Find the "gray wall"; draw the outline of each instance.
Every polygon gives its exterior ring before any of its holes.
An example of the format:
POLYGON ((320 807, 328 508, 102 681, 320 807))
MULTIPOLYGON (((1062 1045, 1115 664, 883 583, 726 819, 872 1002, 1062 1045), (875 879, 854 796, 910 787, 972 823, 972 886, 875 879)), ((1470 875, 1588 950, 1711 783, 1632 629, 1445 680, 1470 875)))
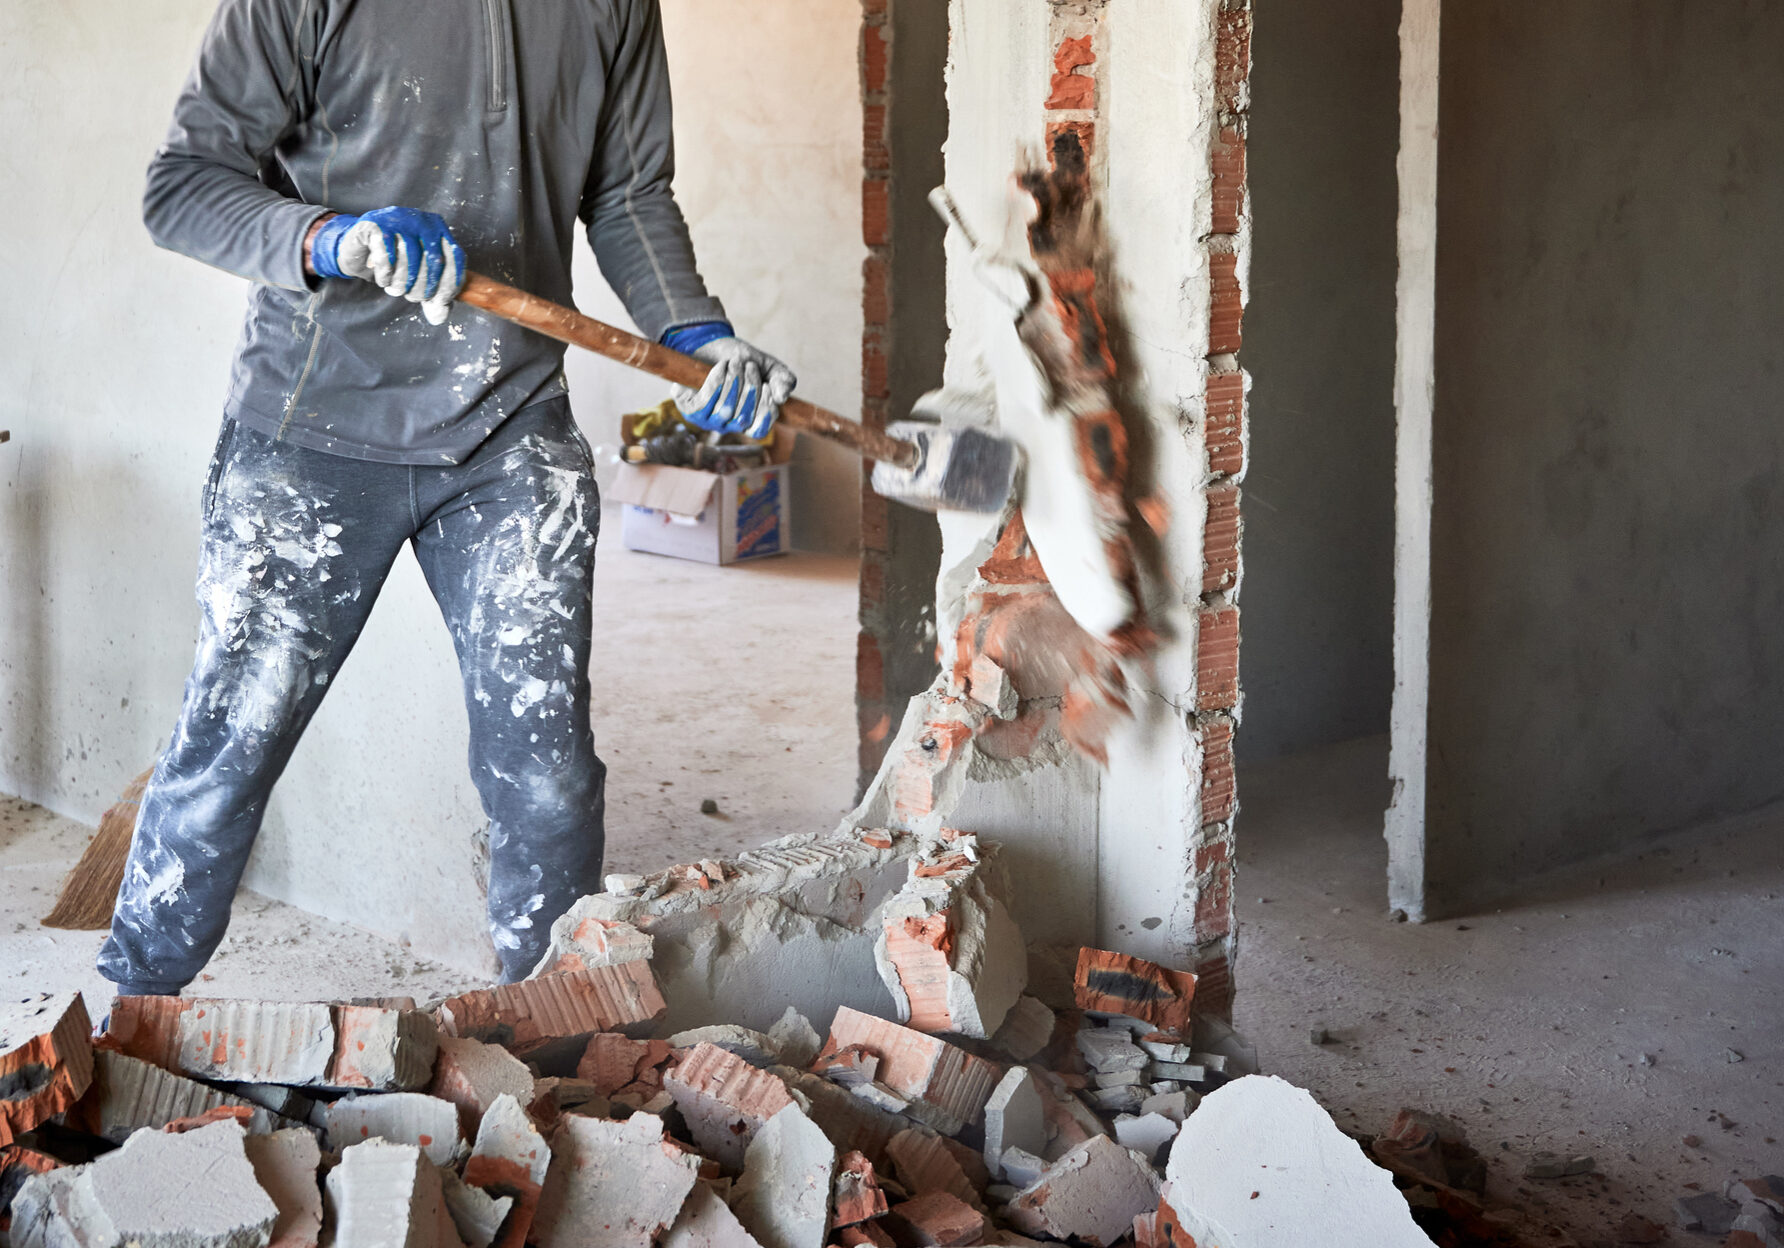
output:
POLYGON ((1247 762, 1386 729, 1391 685, 1394 412, 1393 402, 1398 0, 1261 0, 1256 6, 1248 157, 1255 245, 1242 358, 1252 375, 1250 465, 1245 487, 1243 688, 1245 719, 1235 747, 1247 762))
POLYGON ((1755 806, 1784 794, 1784 239, 1784 4, 1609 0, 1558 4, 1483 2, 1445 6, 1442 28, 1428 835, 1429 908, 1452 911, 1496 896, 1519 874, 1556 861, 1627 846, 1640 835, 1755 806))

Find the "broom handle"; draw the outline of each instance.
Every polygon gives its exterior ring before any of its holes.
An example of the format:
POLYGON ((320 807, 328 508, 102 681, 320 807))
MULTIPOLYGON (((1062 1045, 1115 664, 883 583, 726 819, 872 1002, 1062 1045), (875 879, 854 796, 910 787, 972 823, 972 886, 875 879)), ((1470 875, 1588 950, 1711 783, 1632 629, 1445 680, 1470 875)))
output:
MULTIPOLYGON (((698 389, 705 379, 710 366, 688 356, 483 275, 472 272, 456 299, 500 318, 555 339, 587 350, 679 385, 698 389)), ((803 400, 792 397, 780 407, 780 423, 824 437, 868 458, 910 468, 916 465, 918 454, 915 444, 887 436, 803 400)))

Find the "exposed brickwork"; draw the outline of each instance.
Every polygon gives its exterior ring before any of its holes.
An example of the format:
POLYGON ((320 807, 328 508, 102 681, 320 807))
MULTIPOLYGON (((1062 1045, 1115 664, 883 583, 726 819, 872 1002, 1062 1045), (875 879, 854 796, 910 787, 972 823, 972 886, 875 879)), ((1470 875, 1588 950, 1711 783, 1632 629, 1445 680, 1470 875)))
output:
POLYGON ((1211 1013, 1230 1014, 1235 933, 1233 914, 1233 820, 1238 807, 1234 763, 1234 736, 1239 720, 1241 616, 1237 601, 1241 584, 1242 498, 1246 437, 1246 378, 1235 358, 1241 349, 1246 251, 1249 245, 1246 194, 1246 134, 1249 91, 1251 16, 1249 0, 1222 0, 1216 19, 1215 105, 1218 114, 1209 152, 1212 193, 1206 248, 1210 278, 1208 374, 1204 395, 1204 441, 1209 481, 1204 493, 1202 606, 1198 616, 1196 732, 1201 748, 1200 795, 1201 825, 1196 845, 1194 941, 1199 1007, 1211 1013))

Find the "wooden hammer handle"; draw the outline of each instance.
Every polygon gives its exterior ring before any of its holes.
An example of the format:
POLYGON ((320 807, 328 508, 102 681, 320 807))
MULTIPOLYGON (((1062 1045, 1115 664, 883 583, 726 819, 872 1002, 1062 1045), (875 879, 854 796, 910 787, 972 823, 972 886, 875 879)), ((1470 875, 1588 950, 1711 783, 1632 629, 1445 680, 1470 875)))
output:
MULTIPOLYGON (((705 381, 709 366, 691 357, 483 275, 472 272, 456 299, 520 326, 582 348, 679 385, 697 388, 705 381)), ((913 468, 918 454, 916 446, 868 428, 801 399, 791 398, 780 407, 779 422, 836 442, 866 457, 913 468)))

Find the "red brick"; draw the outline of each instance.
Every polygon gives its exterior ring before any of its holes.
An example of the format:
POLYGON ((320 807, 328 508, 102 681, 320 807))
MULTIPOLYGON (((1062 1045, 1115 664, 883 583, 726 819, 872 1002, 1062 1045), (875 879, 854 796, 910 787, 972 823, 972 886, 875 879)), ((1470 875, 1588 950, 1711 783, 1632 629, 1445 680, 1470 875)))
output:
POLYGON ((1198 961, 1197 968, 1199 991, 1198 1006, 1202 1013, 1230 1019, 1233 997, 1233 985, 1230 961, 1223 944, 1219 951, 1198 961))
POLYGON ((950 1146, 954 1142, 932 1132, 912 1128, 901 1131, 888 1142, 886 1152, 900 1184, 910 1193, 944 1192, 976 1209, 984 1210, 982 1178, 988 1182, 989 1176, 981 1160, 977 1176, 969 1174, 950 1146))
POLYGON ((15 1004, 0 1015, 0 1086, 11 1080, 19 1085, 0 1097, 0 1145, 11 1144, 17 1135, 27 1132, 54 1115, 66 1112, 79 1100, 93 1081, 94 1067, 90 1036, 91 1024, 80 994, 76 993, 15 1004))
POLYGON ((890 323, 891 303, 889 285, 889 265, 886 256, 876 253, 870 253, 863 262, 863 310, 864 320, 867 325, 882 326, 890 323))
POLYGON ((861 503, 861 544, 864 552, 886 553, 888 544, 888 518, 889 510, 884 499, 871 489, 870 482, 864 479, 861 503))
POLYGON ((1228 112, 1240 112, 1242 90, 1249 74, 1249 46, 1251 34, 1251 14, 1239 8, 1223 8, 1217 16, 1215 57, 1216 99, 1218 109, 1228 112))
POLYGON ((870 171, 888 171, 890 167, 890 155, 886 140, 887 107, 881 104, 867 104, 863 110, 863 156, 864 168, 870 171))
MULTIPOLYGON (((1209 718, 1198 727, 1203 751, 1200 791, 1200 821, 1203 825, 1224 822, 1232 817, 1236 798, 1236 783, 1233 744, 1234 727, 1231 717, 1220 715, 1209 718)), ((1207 847, 1197 850, 1197 872, 1205 870, 1202 857, 1207 847)))
POLYGON ((1087 67, 1094 64, 1096 59, 1091 35, 1076 37, 1068 37, 1063 39, 1055 53, 1054 68, 1056 73, 1069 73, 1076 69, 1087 67))
POLYGON ((980 1242, 986 1228, 985 1218, 980 1212, 956 1197, 945 1192, 928 1192, 893 1206, 890 1217, 910 1231, 910 1242, 918 1248, 958 1248, 980 1242))
POLYGON ((865 245, 872 247, 881 247, 890 245, 889 224, 889 183, 885 178, 864 178, 862 189, 863 205, 863 237, 865 245))
POLYGON ((885 922, 886 952, 909 1002, 908 1025, 918 1030, 932 1033, 955 1030, 948 1006, 948 994, 951 977, 950 955, 954 945, 948 912, 944 911, 924 918, 910 916, 885 922))
POLYGON ((1230 709, 1237 705, 1240 622, 1238 608, 1227 607, 1198 612, 1197 675, 1197 710, 1230 709))
POLYGON ((1205 392, 1205 441, 1210 474, 1237 476, 1244 467, 1244 429, 1245 407, 1244 376, 1241 371, 1209 374, 1205 392))
POLYGON ((1081 948, 1074 976, 1074 999, 1078 1009, 1126 1015, 1149 1022, 1161 1032, 1186 1035, 1191 1025, 1191 1007, 1196 991, 1196 977, 1190 972, 1176 970, 1116 952, 1085 947, 1081 948))
POLYGON ((838 1009, 820 1059, 843 1048, 857 1044, 880 1058, 877 1080, 909 1100, 920 1101, 932 1111, 926 1118, 937 1116, 968 1124, 978 1117, 1002 1073, 999 1067, 943 1040, 845 1006, 838 1009))
POLYGON ((889 363, 883 345, 877 340, 870 338, 863 341, 862 358, 863 380, 863 392, 866 397, 889 398, 889 363))
POLYGON ((861 80, 864 93, 871 95, 883 92, 886 88, 889 54, 886 26, 877 24, 864 24, 861 41, 861 80))
POLYGON ((865 631, 860 631, 857 638, 857 652, 856 673, 858 697, 875 700, 885 696, 885 679, 883 654, 877 638, 865 631))
POLYGON ((1205 874, 1221 863, 1229 861, 1231 856, 1231 844, 1229 840, 1219 839, 1198 846, 1195 852, 1194 867, 1197 876, 1205 874))
POLYGON ((841 1248, 896 1248, 896 1241, 876 1221, 867 1221, 856 1225, 839 1228, 836 1234, 836 1244, 841 1248))
POLYGON ((843 1154, 835 1175, 832 1223, 832 1229, 855 1225, 883 1215, 887 1210, 887 1199, 877 1182, 874 1166, 862 1152, 852 1150, 843 1154))
POLYGON ((1239 565, 1241 529, 1240 490, 1235 484, 1213 485, 1205 491, 1207 507, 1203 544, 1204 558, 1202 590, 1207 593, 1229 590, 1237 584, 1239 565))
POLYGON ((577 972, 553 974, 487 989, 472 990, 443 1002, 437 1012, 443 1033, 499 1043, 523 1058, 544 1050, 581 1052, 591 1034, 661 1019, 667 1008, 647 961, 636 961, 577 972))
POLYGON ((1049 95, 1043 107, 1050 110, 1082 109, 1087 110, 1095 108, 1095 78, 1071 73, 1056 73, 1051 78, 1049 95))
POLYGON ((1236 234, 1239 229, 1246 182, 1246 149, 1244 134, 1236 126, 1223 126, 1218 130, 1211 152, 1211 170, 1213 175, 1211 232, 1215 234, 1236 234))
POLYGON ((1046 149, 1050 163, 1056 164, 1062 140, 1074 139, 1086 158, 1094 155, 1096 130, 1094 122, 1086 120, 1049 121, 1046 128, 1046 149))
POLYGON ((1217 865, 1199 885, 1195 907, 1194 922, 1195 940, 1202 942, 1224 939, 1232 932, 1231 862, 1224 862, 1217 865))
POLYGON ((1215 252, 1210 257, 1211 296, 1210 303, 1210 335, 1208 353, 1212 355, 1237 353, 1242 346, 1241 325, 1243 313, 1243 296, 1237 274, 1237 256, 1230 252, 1215 252))

